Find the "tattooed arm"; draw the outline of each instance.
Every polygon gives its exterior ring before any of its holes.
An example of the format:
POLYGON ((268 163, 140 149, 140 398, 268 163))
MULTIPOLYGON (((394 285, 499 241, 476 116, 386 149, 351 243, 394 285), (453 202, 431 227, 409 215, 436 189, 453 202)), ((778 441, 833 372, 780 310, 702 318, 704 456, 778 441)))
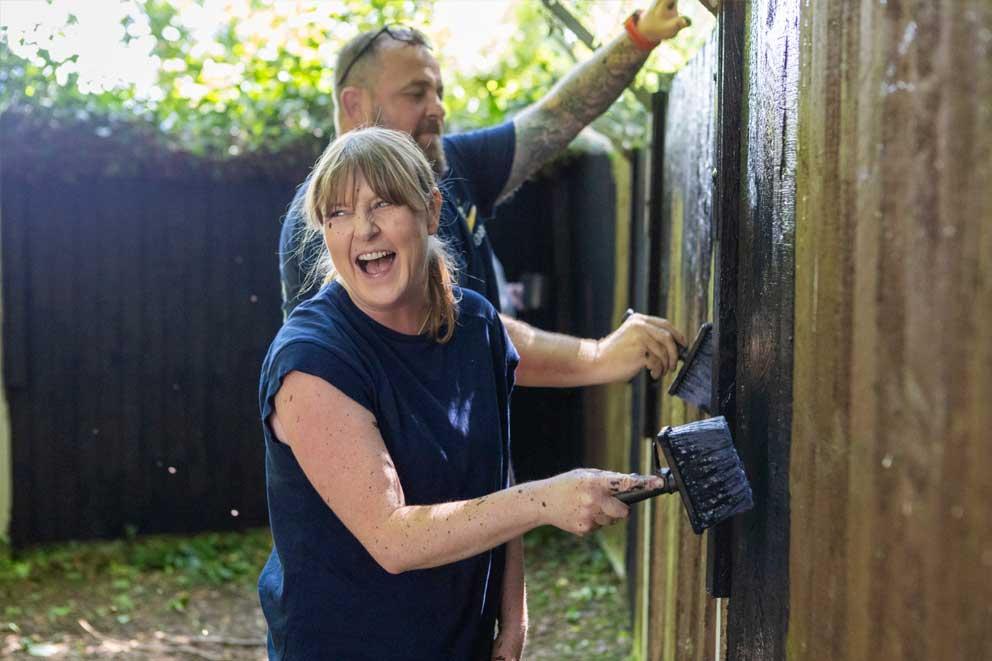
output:
MULTIPOLYGON (((515 154, 509 177, 499 199, 507 197, 547 161, 568 145, 580 131, 608 108, 631 82, 650 54, 636 45, 626 32, 596 51, 590 59, 578 65, 542 99, 524 110, 514 118, 516 134, 515 154)), ((651 8, 641 16, 636 27, 647 40, 656 42, 673 37, 690 23, 688 19, 679 15, 676 0, 656 0, 651 8)))

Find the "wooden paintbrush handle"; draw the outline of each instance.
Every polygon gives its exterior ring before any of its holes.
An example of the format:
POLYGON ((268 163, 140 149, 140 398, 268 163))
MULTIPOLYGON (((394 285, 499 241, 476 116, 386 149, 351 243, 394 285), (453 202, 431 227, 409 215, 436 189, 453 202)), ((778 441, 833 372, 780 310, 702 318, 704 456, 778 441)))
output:
POLYGON ((635 490, 618 493, 614 497, 629 505, 652 497, 677 491, 677 484, 669 468, 660 468, 654 473, 665 480, 665 485, 656 489, 642 490, 635 490))

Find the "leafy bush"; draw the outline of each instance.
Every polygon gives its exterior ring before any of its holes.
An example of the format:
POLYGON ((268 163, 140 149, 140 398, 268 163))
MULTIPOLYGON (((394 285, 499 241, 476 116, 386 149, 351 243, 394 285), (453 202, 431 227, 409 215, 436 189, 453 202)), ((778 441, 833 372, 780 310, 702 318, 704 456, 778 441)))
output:
MULTIPOLYGON (((359 31, 397 22, 424 27, 430 35, 435 0, 343 0, 336 2, 282 3, 269 0, 227 0, 225 18, 214 33, 206 36, 187 20, 188 12, 205 11, 204 0, 139 0, 121 22, 121 41, 146 46, 157 64, 155 84, 149 88, 130 83, 105 88, 83 85, 78 70, 78 54, 66 54, 55 46, 60 35, 81 38, 78 20, 71 12, 53 34, 9 35, 6 28, 0 29, 0 114, 16 111, 33 116, 35 123, 82 123, 102 139, 124 132, 163 136, 162 144, 216 159, 292 150, 308 155, 325 143, 333 131, 333 61, 339 47, 359 31)), ((446 80, 449 123, 454 130, 494 124, 542 96, 578 60, 588 57, 588 50, 551 18, 538 0, 517 2, 513 28, 483 71, 464 73, 444 50, 445 34, 432 35, 446 80)), ((647 113, 633 98, 625 97, 595 126, 628 147, 643 140, 647 113)), ((697 31, 661 48, 638 78, 638 85, 651 91, 665 82, 658 69, 677 69, 705 34, 705 13, 697 31)), ((623 14, 630 9, 619 3, 602 3, 580 0, 573 7, 581 19, 608 25, 607 38, 617 34, 623 14)))

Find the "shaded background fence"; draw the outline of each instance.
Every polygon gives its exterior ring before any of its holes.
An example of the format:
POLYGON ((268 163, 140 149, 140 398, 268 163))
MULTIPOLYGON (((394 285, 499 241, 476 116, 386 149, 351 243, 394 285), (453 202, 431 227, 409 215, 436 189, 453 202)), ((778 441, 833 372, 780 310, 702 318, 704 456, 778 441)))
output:
POLYGON ((4 383, 10 410, 13 492, 10 536, 14 544, 61 539, 118 536, 130 528, 141 533, 244 527, 265 522, 262 457, 255 401, 260 360, 280 321, 276 250, 280 216, 296 182, 226 173, 190 162, 174 164, 166 175, 143 168, 117 176, 80 167, 71 151, 63 161, 32 155, 30 144, 37 139, 74 139, 64 133, 48 136, 7 124, 4 133, 3 203, 4 383))
MULTIPOLYGON (((2 192, 3 379, 10 420, 12 467, 11 542, 16 546, 37 542, 146 533, 242 528, 266 523, 262 440, 257 411, 257 382, 262 358, 281 321, 277 250, 281 217, 313 154, 287 154, 271 163, 215 163, 96 137, 91 127, 50 126, 33 119, 5 116, 0 123, 4 155, 0 184, 2 192), (38 149, 39 143, 63 148, 38 149)), ((490 230, 510 278, 543 282, 541 299, 521 316, 541 327, 588 335, 606 335, 612 322, 616 260, 613 222, 616 196, 609 155, 573 152, 544 176, 525 185, 500 211, 490 230)), ((579 465, 585 428, 580 389, 521 389, 514 398, 514 459, 521 479, 539 478, 579 465)))

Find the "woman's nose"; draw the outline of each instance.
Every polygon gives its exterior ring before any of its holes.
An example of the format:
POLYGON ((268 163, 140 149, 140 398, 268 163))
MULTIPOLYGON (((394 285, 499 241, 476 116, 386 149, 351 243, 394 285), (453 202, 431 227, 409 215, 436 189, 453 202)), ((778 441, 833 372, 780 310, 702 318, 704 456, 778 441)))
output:
POLYGON ((355 230, 357 235, 362 238, 366 239, 376 235, 380 231, 375 221, 374 214, 370 213, 360 214, 357 222, 355 230))

